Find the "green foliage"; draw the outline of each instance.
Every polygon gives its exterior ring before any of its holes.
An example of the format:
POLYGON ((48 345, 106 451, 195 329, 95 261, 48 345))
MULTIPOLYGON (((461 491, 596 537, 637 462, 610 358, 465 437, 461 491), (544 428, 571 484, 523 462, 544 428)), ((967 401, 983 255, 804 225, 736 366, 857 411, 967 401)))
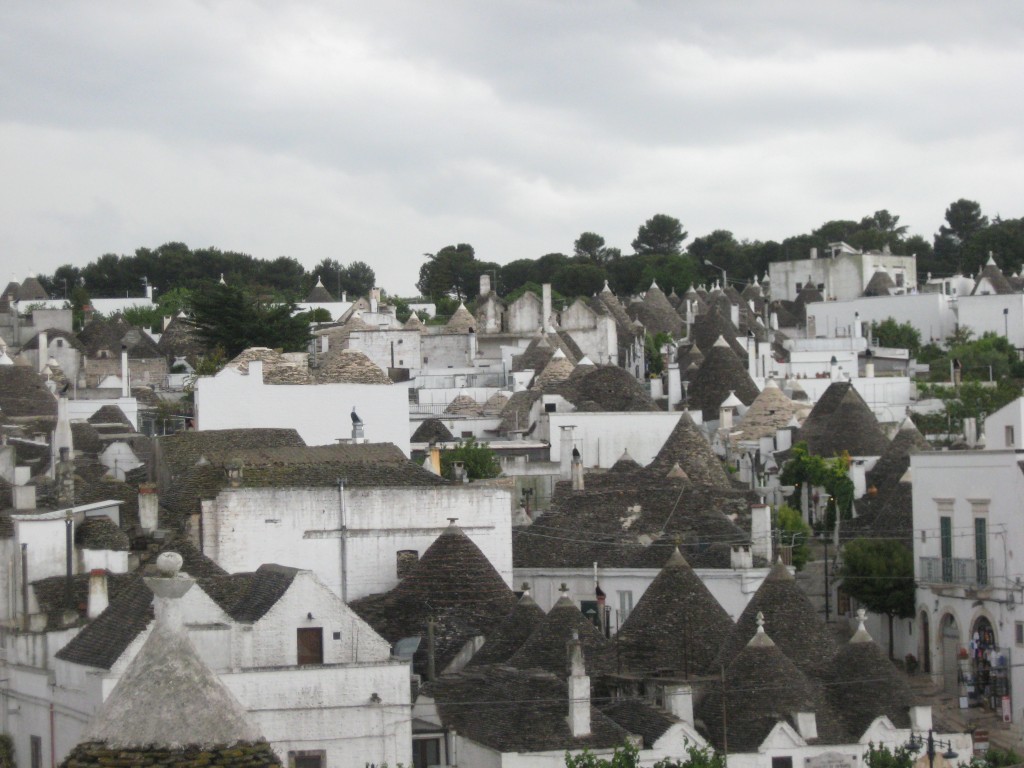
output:
POLYGON ((893 751, 884 745, 875 746, 871 743, 868 750, 864 756, 864 765, 868 768, 912 768, 916 759, 916 755, 904 746, 897 746, 893 751))
POLYGON ((843 547, 840 577, 844 590, 873 612, 887 615, 889 619, 889 658, 893 659, 893 644, 892 623, 894 618, 907 618, 914 614, 915 589, 913 569, 913 556, 911 550, 897 540, 860 538, 848 543, 843 547))
POLYGON ((1024 759, 1013 750, 1002 750, 995 747, 990 747, 986 752, 981 755, 972 756, 970 764, 971 768, 1006 768, 1009 766, 1020 765, 1024 759))
POLYGON ((321 306, 315 309, 303 312, 297 313, 296 317, 301 318, 308 324, 315 323, 328 323, 333 321, 333 317, 329 311, 321 306))
POLYGON ((937 398, 943 402, 943 408, 940 412, 932 414, 913 414, 914 423, 923 434, 962 434, 964 418, 973 418, 979 421, 1020 397, 1022 392, 1019 382, 1009 378, 1001 378, 994 386, 986 386, 977 382, 967 382, 958 387, 931 385, 923 384, 919 385, 919 394, 922 399, 937 398))
POLYGON ((441 451, 442 476, 451 477, 452 464, 457 461, 463 461, 469 479, 484 479, 496 477, 501 474, 501 468, 495 452, 485 443, 479 443, 471 436, 457 447, 441 451))
POLYGON ((775 527, 779 530, 780 544, 792 546, 792 564, 797 571, 801 571, 811 555, 808 543, 812 535, 812 530, 803 519, 800 511, 784 504, 777 508, 776 513, 775 527))
POLYGON ((0 768, 16 768, 14 744, 12 737, 5 732, 0 735, 0 768))
POLYGON ((664 371, 664 359, 661 351, 664 346, 673 342, 672 335, 662 332, 653 335, 649 333, 645 335, 645 358, 647 374, 652 378, 657 377, 662 375, 664 371))
POLYGON ((606 247, 605 239, 601 235, 591 232, 583 232, 574 243, 573 255, 576 260, 594 264, 600 264, 622 257, 619 249, 606 247))
POLYGON ((851 519, 854 494, 853 482, 849 477, 850 456, 846 454, 829 459, 810 454, 806 442, 800 442, 793 446, 790 460, 786 463, 780 476, 781 485, 795 485, 794 498, 799 498, 802 485, 806 483, 813 487, 823 487, 829 497, 826 512, 825 526, 830 529, 834 526, 836 512, 844 520, 851 519))
POLYGON ((290 302, 268 303, 253 297, 237 287, 218 284, 210 284, 194 292, 192 299, 193 307, 192 324, 210 347, 220 347, 230 359, 248 347, 260 346, 292 352, 306 350, 309 338, 309 328, 305 318, 294 315, 295 305, 290 302))
MULTIPOLYGON (((575 755, 566 752, 565 757, 566 768, 636 768, 640 765, 638 747, 631 743, 628 743, 616 748, 610 759, 601 758, 594 755, 588 750, 584 750, 581 754, 575 755)), ((652 768, 726 768, 726 761, 723 755, 707 747, 700 748, 684 740, 687 757, 682 760, 663 759, 653 764, 652 768)))
POLYGON ((908 349, 911 355, 915 355, 921 347, 921 333, 909 323, 900 324, 891 316, 880 322, 873 322, 871 326, 871 336, 877 339, 878 346, 908 349))
POLYGON ((688 235, 679 220, 665 214, 655 214, 638 228, 638 234, 631 244, 636 254, 680 255, 681 245, 688 235))
POLYGON ((444 296, 450 296, 458 300, 465 300, 478 295, 480 275, 486 272, 497 271, 501 268, 495 263, 477 261, 472 245, 464 243, 446 246, 433 254, 424 254, 427 260, 420 268, 419 277, 416 286, 422 295, 437 299, 444 296))
POLYGON ((552 280, 552 287, 562 295, 568 297, 590 297, 602 289, 606 273, 604 269, 593 264, 585 263, 572 263, 564 266, 557 271, 552 280))

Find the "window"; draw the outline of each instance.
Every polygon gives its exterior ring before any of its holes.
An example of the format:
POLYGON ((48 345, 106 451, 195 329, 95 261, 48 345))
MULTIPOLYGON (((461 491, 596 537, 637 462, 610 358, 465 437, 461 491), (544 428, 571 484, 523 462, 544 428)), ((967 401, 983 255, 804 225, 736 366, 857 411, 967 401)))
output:
POLYGON ((629 590, 618 591, 620 618, 619 616, 620 623, 625 621, 627 619, 633 608, 633 593, 629 590))
POLYGON ((952 532, 951 517, 943 515, 940 519, 940 549, 942 576, 943 582, 953 582, 952 546, 952 532))
POLYGON ((396 573, 398 578, 402 579, 410 574, 418 561, 418 551, 414 550, 399 550, 396 556, 396 573))
POLYGON ((323 664, 323 631, 321 627, 297 629, 297 665, 323 664))
POLYGON ((326 762, 326 753, 322 750, 299 750, 288 752, 288 760, 289 768, 325 768, 326 762))
POLYGON ((544 406, 545 412, 556 412, 556 404, 552 402, 553 403, 545 403, 544 406))
POLYGON ((782 756, 780 757, 772 757, 772 768, 793 768, 793 761, 791 756, 782 756))
POLYGON ((983 585, 988 584, 987 543, 987 517, 979 516, 974 518, 975 531, 976 584, 983 585))
POLYGON ((425 738, 423 739, 414 739, 412 743, 413 749, 413 768, 427 768, 441 764, 441 750, 439 738, 425 738))
POLYGON ((1005 440, 1005 447, 1013 447, 1015 443, 1015 439, 1014 428, 1012 425, 1007 425, 1004 430, 1005 440))
POLYGON ((900 288, 904 287, 905 283, 905 277, 903 272, 897 272, 895 277, 895 281, 896 287, 900 288))
POLYGON ((38 736, 32 735, 30 738, 30 768, 42 768, 42 739, 38 736))
POLYGON ((1018 620, 1015 624, 1015 644, 1018 646, 1024 646, 1024 622, 1018 620))

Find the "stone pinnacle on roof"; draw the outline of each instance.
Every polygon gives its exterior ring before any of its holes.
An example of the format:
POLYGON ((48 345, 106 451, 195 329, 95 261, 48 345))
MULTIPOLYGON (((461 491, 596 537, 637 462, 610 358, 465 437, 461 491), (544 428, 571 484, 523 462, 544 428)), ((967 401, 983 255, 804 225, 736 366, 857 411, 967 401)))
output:
POLYGON ((184 629, 180 599, 194 584, 194 580, 179 573, 182 557, 169 551, 158 558, 159 577, 145 578, 147 586, 154 592, 156 620, 148 638, 107 699, 87 733, 86 741, 101 742, 112 749, 155 748, 179 749, 195 745, 207 748, 228 747, 240 742, 256 742, 262 737, 244 709, 213 671, 203 663, 184 629))

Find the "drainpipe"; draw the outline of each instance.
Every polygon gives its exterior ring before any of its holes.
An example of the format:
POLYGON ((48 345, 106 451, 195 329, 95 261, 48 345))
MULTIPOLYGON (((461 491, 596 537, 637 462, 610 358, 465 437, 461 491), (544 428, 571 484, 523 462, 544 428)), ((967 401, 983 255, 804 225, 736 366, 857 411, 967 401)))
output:
POLYGON ((21 585, 23 609, 23 630, 28 632, 29 626, 28 578, 27 543, 21 543, 21 585))
POLYGON ((344 603, 348 604, 347 591, 347 514, 345 490, 345 479, 340 477, 337 481, 338 485, 340 519, 341 565, 341 597, 344 603))

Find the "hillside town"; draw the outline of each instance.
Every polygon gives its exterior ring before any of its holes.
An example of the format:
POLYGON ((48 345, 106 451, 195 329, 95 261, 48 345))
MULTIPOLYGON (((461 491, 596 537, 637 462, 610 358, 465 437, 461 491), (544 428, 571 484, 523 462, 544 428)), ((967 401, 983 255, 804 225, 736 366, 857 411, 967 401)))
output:
POLYGON ((332 295, 320 280, 296 311, 320 310, 301 352, 253 345, 212 368, 210 343, 186 311, 163 319, 158 332, 128 323, 125 310, 154 298, 93 300, 79 326, 69 303, 49 296, 34 275, 10 282, 0 298, 0 589, 2 730, 22 767, 168 765, 184 753, 191 764, 356 768, 367 766, 562 766, 581 754, 608 759, 625 749, 644 767, 712 752, 738 768, 857 768, 872 750, 909 751, 932 768, 1023 744, 1024 666, 1012 655, 1024 646, 1024 585, 1013 555, 1024 553, 1024 401, 1019 390, 991 412, 952 411, 970 387, 996 392, 957 357, 938 367, 884 337, 884 323, 899 325, 944 349, 952 338, 1003 338, 1015 356, 1024 346, 1024 279, 989 262, 975 275, 919 281, 915 258, 836 243, 738 285, 730 280, 617 295, 606 285, 592 296, 556 304, 550 284, 503 299, 488 274, 448 318, 424 301, 404 320, 377 287, 360 296, 332 295))

